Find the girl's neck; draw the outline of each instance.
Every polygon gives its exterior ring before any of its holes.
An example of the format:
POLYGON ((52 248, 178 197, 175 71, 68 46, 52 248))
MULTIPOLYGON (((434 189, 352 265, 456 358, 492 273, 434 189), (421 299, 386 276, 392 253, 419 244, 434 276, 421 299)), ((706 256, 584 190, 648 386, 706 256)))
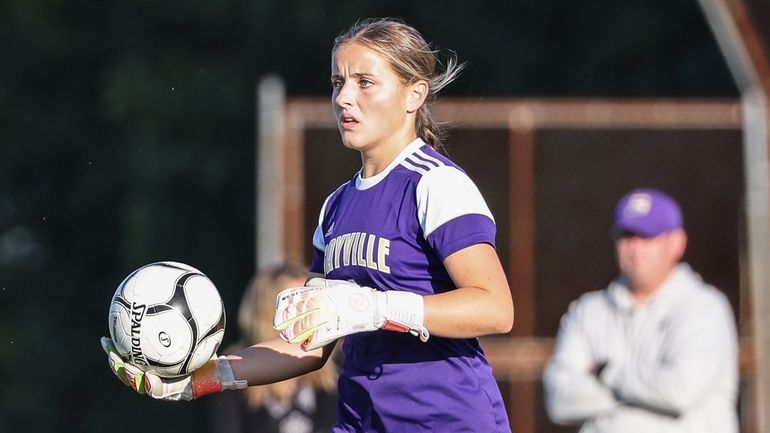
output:
POLYGON ((385 170, 396 157, 417 138, 415 134, 412 138, 407 137, 378 145, 371 149, 361 151, 362 165, 361 177, 364 178, 375 176, 385 170))

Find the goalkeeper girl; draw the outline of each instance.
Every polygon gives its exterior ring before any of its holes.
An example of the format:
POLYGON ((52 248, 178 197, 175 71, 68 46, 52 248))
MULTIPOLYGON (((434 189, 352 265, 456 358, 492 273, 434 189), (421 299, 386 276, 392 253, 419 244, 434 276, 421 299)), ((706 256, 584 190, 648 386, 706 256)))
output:
POLYGON ((440 134, 427 106, 463 69, 452 56, 440 72, 435 50, 409 25, 394 19, 372 19, 359 22, 335 39, 331 55, 332 104, 344 146, 360 153, 363 167, 324 201, 313 240, 315 252, 306 287, 287 289, 278 296, 274 325, 281 335, 210 362, 186 377, 170 379, 143 372, 118 357, 107 338, 102 342, 114 373, 135 390, 160 399, 187 400, 216 392, 276 382, 317 370, 326 363, 338 339, 343 338, 344 364, 338 380, 339 397, 335 432, 510 432, 505 406, 489 365, 476 337, 509 332, 515 316, 509 286, 495 249, 496 224, 476 185, 456 164, 438 152, 440 134))

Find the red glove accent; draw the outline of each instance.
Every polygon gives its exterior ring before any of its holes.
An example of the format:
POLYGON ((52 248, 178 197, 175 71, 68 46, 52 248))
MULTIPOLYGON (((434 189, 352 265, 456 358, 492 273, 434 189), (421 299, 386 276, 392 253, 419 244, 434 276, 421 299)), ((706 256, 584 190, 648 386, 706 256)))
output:
POLYGON ((196 399, 205 395, 221 392, 223 391, 222 378, 216 360, 211 360, 193 372, 191 378, 194 398, 196 399))

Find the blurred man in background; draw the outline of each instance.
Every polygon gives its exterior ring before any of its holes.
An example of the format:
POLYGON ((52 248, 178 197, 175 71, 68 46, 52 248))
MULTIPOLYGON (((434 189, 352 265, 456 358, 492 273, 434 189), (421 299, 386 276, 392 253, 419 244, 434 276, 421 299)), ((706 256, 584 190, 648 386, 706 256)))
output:
POLYGON ((563 424, 581 424, 580 433, 657 432, 734 433, 738 431, 737 409, 738 373, 737 333, 731 306, 723 293, 704 282, 682 259, 687 242, 681 211, 677 203, 663 192, 650 189, 637 189, 625 195, 617 204, 613 232, 620 276, 603 290, 587 293, 572 303, 561 321, 554 352, 546 367, 543 378, 547 411, 552 421, 563 424))

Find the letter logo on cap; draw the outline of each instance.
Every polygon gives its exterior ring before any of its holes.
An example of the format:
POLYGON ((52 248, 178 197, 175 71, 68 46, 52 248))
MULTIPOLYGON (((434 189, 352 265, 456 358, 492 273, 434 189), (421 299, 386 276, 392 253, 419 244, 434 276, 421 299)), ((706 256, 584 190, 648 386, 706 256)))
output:
POLYGON ((629 216, 643 216, 648 214, 651 210, 652 200, 649 194, 643 193, 638 193, 632 195, 629 199, 626 206, 624 213, 629 216))

